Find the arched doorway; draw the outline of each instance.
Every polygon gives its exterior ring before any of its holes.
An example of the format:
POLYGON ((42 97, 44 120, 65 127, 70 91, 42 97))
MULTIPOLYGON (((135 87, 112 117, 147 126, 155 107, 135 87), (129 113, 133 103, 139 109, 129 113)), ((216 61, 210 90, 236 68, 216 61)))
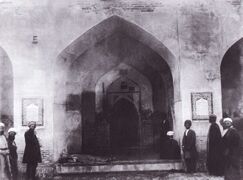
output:
POLYGON ((222 98, 223 117, 230 117, 233 119, 233 123, 234 127, 238 130, 238 132, 240 135, 241 139, 240 144, 241 142, 241 170, 243 167, 243 112, 243 38, 242 38, 236 42, 228 49, 223 58, 220 69, 221 75, 222 98))
POLYGON ((124 156, 127 158, 131 155, 133 157, 135 156, 134 155, 138 154, 139 146, 139 131, 138 133, 139 127, 139 119, 137 111, 133 103, 132 103, 128 100, 124 98, 122 98, 115 103, 112 109, 112 112, 110 120, 110 132, 111 146, 111 150, 113 155, 124 156))
POLYGON ((110 148, 113 156, 120 159, 129 159, 133 158, 135 159, 139 158, 139 154, 142 136, 141 138, 141 121, 140 117, 141 101, 141 88, 135 82, 128 78, 123 76, 117 79, 108 86, 106 95, 107 101, 106 108, 107 106, 107 111, 106 111, 108 119, 110 130, 109 136, 110 140, 110 148))
POLYGON ((243 117, 243 39, 241 39, 231 46, 225 54, 222 61, 220 69, 221 73, 222 98, 223 116, 228 116, 236 119, 240 117, 243 117))
POLYGON ((10 60, 6 52, 0 47, 0 116, 1 122, 3 122, 5 124, 6 128, 5 127, 6 130, 14 125, 13 116, 13 74, 12 65, 10 60))
MULTIPOLYGON (((54 126, 59 127, 56 131, 59 137, 63 137, 63 141, 58 143, 56 148, 57 152, 61 152, 66 145, 67 141, 72 143, 69 147, 73 146, 80 147, 80 153, 95 154, 102 151, 105 152, 109 150, 104 150, 104 145, 109 148, 109 138, 99 138, 102 137, 109 137, 109 117, 107 116, 106 107, 98 110, 96 106, 96 101, 97 97, 96 92, 97 83, 100 82, 100 88, 101 104, 106 104, 103 100, 107 93, 112 79, 127 76, 132 79, 143 76, 149 83, 143 83, 152 85, 145 85, 141 92, 142 99, 141 104, 133 103, 137 110, 138 115, 144 128, 137 129, 147 138, 143 145, 145 146, 153 144, 153 134, 152 127, 159 127, 156 121, 151 120, 151 113, 155 112, 158 114, 162 113, 169 114, 172 129, 175 121, 173 117, 174 107, 174 94, 177 98, 179 95, 178 91, 174 92, 174 83, 178 81, 176 64, 174 56, 171 53, 161 42, 136 25, 125 20, 117 16, 112 16, 94 27, 76 40, 61 53, 56 64, 55 94, 54 111, 54 126), (69 121, 66 117, 71 117, 74 113, 80 117, 79 123, 74 129, 63 133, 61 123, 69 121), (101 82, 100 81, 101 77, 117 68, 116 75, 107 76, 107 81, 101 82), (81 141, 73 141, 67 140, 74 136, 73 134, 81 131, 81 141), (78 104, 71 109, 67 108, 70 104, 78 104), (127 65, 125 69, 120 67, 121 64, 127 65), (173 82, 172 74, 177 77, 173 82)), ((158 132, 154 137, 158 139, 158 132)), ((79 137, 77 133, 75 137, 79 137)), ((144 84, 139 82, 139 85, 144 84)))

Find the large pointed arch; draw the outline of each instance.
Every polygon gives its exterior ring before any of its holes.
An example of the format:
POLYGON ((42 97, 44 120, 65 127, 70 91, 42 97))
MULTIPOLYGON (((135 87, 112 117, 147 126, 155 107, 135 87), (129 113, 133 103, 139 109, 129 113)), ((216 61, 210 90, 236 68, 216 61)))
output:
MULTIPOLYGON (((221 79, 222 101, 222 107, 223 117, 231 117, 233 120, 233 124, 236 129, 237 129, 241 139, 242 142, 243 138, 243 38, 242 38, 237 41, 227 50, 222 59, 221 65, 220 67, 221 79)), ((241 153, 240 158, 242 162, 243 159, 243 154, 241 153)))
POLYGON ((10 127, 14 125, 13 116, 13 73, 12 64, 5 50, 1 47, 0 48, 0 113, 1 121, 5 124, 6 128, 6 130, 10 127))
MULTIPOLYGON (((154 55, 150 62, 149 60, 142 62, 148 66, 142 65, 137 70, 142 71, 146 69, 146 76, 150 77, 151 81, 155 82, 163 77, 165 82, 167 82, 168 93, 171 100, 169 109, 174 109, 174 103, 180 101, 179 74, 178 68, 179 64, 176 60, 175 56, 157 39, 153 36, 138 26, 118 16, 112 16, 92 28, 78 38, 60 53, 55 64, 54 75, 54 82, 55 80, 54 89, 55 93, 54 100, 54 127, 60 127, 59 131, 57 128, 55 135, 66 138, 65 132, 62 132, 62 127, 60 122, 68 121, 66 103, 67 105, 67 100, 70 94, 70 88, 72 94, 75 94, 74 99, 78 100, 80 94, 82 110, 80 113, 82 121, 90 120, 94 122, 95 116, 94 118, 95 110, 95 85, 98 80, 104 73, 108 72, 118 64, 114 65, 114 67, 109 67, 98 75, 93 73, 92 69, 89 63, 87 69, 86 67, 87 63, 83 66, 82 62, 84 62, 86 57, 91 55, 90 51, 96 48, 101 43, 107 39, 111 39, 115 37, 118 41, 124 37, 128 39, 128 42, 138 42, 142 48, 149 50, 145 53, 150 53, 154 55), (81 71, 76 69, 75 74, 72 70, 74 66, 83 68, 81 71), (83 83, 79 83, 81 78, 83 83), (87 85, 86 89, 82 89, 87 85), (85 110, 88 113, 83 113, 85 110)), ((65 140, 55 145, 55 154, 58 156, 65 146, 65 140)), ((90 122, 86 123, 82 122, 86 125, 85 131, 89 132, 92 131, 92 126, 90 122)), ((132 63, 126 62, 131 66, 136 66, 141 62, 137 61, 132 63)), ((93 143, 91 137, 86 137, 85 142, 93 143)), ((92 60, 94 64, 101 63, 93 58, 92 60)), ((87 133, 82 130, 83 123, 80 130, 83 134, 87 133)), ((157 89, 158 83, 155 83, 155 89, 157 89)), ((177 112, 180 110, 177 109, 172 112, 177 112)), ((179 108, 178 104, 175 108, 179 108)), ((92 145, 87 144, 87 147, 92 145)))
POLYGON ((168 64, 172 71, 176 68, 176 58, 168 48, 151 34, 147 32, 137 25, 126 20, 116 15, 114 15, 104 20, 100 23, 96 25, 82 35, 74 41, 61 52, 58 57, 56 64, 62 63, 60 61, 66 62, 64 64, 69 64, 76 60, 80 56, 97 43, 118 31, 124 33, 146 45, 152 49, 160 55, 168 64))
MULTIPOLYGON (((66 73, 68 68, 78 59, 83 55, 91 48, 96 44, 112 35, 117 32, 120 32, 140 42, 154 51, 160 56, 162 57, 164 61, 168 66, 171 72, 173 85, 174 87, 173 94, 174 98, 174 102, 178 102, 181 100, 180 89, 180 79, 179 64, 175 57, 172 53, 162 42, 152 35, 137 25, 126 20, 116 15, 114 15, 104 20, 98 24, 93 27, 75 40, 62 51, 58 56, 56 62, 54 66, 55 77, 54 79, 56 84, 64 84, 67 77, 66 73)), ((54 99, 55 103, 62 103, 66 99, 60 98, 63 91, 59 88, 55 90, 55 95, 54 99)))
POLYGON ((221 76, 222 98, 222 104, 223 112, 224 116, 229 116, 233 118, 243 118, 243 110, 242 112, 243 104, 243 92, 242 94, 243 88, 243 55, 243 38, 241 38, 233 44, 232 45, 226 52, 223 57, 220 68, 221 76))

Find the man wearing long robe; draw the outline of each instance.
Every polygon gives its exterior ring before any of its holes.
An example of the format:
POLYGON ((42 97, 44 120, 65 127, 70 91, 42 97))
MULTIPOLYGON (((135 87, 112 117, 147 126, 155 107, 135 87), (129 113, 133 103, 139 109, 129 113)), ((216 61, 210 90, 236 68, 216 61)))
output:
POLYGON ((167 133, 168 139, 165 141, 164 146, 164 159, 181 159, 180 149, 179 145, 177 141, 173 139, 174 132, 172 131, 168 131, 167 133))
POLYGON ((207 167, 209 174, 217 176, 222 176, 224 171, 223 170, 223 164, 222 157, 223 159, 222 148, 222 144, 220 128, 216 122, 216 118, 217 119, 216 115, 210 115, 209 118, 209 122, 211 123, 208 134, 207 151, 207 167))
POLYGON ((186 169, 187 173, 192 173, 196 171, 196 162, 198 155, 196 147, 196 134, 194 130, 190 129, 190 128, 192 124, 191 120, 186 120, 184 124, 184 125, 186 129, 184 133, 183 139, 182 142, 182 147, 184 155, 185 165, 186 163, 186 169))
POLYGON ((224 128, 222 140, 223 146, 224 166, 225 164, 224 173, 225 180, 240 180, 240 137, 237 131, 232 125, 232 119, 230 118, 224 118, 223 121, 223 128, 224 128))
POLYGON ((23 163, 27 163, 27 168, 26 172, 27 176, 27 179, 33 180, 35 179, 36 171, 36 170, 38 163, 42 162, 40 149, 40 145, 37 137, 35 131, 36 126, 36 122, 32 121, 28 124, 29 128, 30 129, 25 132, 25 142, 26 144, 23 157, 23 163))
POLYGON ((17 180, 18 178, 18 163, 17 159, 18 161, 17 147, 15 141, 16 130, 14 128, 10 128, 8 131, 8 143, 9 153, 10 153, 9 155, 11 168, 12 178, 13 180, 17 180))

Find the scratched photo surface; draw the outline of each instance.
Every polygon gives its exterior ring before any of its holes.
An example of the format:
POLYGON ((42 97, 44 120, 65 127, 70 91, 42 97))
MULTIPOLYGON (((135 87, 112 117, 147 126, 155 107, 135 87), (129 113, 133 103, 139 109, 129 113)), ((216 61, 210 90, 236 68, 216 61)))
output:
POLYGON ((142 179, 238 179, 243 178, 243 37, 243 4, 241 0, 116 0, 0 0, 0 179, 6 180, 15 179, 142 179), (188 130, 184 122, 191 119, 191 126, 188 130), (196 148, 192 151, 186 148, 190 136, 190 147, 196 148))

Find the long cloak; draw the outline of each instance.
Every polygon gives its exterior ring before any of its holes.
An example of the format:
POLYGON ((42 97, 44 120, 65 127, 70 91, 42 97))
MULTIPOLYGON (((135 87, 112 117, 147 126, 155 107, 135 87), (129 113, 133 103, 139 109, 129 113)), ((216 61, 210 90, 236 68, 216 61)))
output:
POLYGON ((224 169, 222 158, 223 158, 222 146, 222 142, 220 129, 217 123, 212 123, 209 129, 208 135, 207 150, 207 168, 210 174, 219 176, 223 175, 224 169))
POLYGON ((223 141, 223 152, 225 164, 224 174, 225 178, 225 180, 240 180, 240 137, 235 128, 231 127, 232 128, 229 128, 225 135, 224 135, 222 139, 223 141))
POLYGON ((35 131, 29 130, 25 132, 25 142, 26 144, 23 157, 23 163, 28 163, 33 164, 42 162, 40 149, 40 145, 38 140, 34 132, 35 131))

